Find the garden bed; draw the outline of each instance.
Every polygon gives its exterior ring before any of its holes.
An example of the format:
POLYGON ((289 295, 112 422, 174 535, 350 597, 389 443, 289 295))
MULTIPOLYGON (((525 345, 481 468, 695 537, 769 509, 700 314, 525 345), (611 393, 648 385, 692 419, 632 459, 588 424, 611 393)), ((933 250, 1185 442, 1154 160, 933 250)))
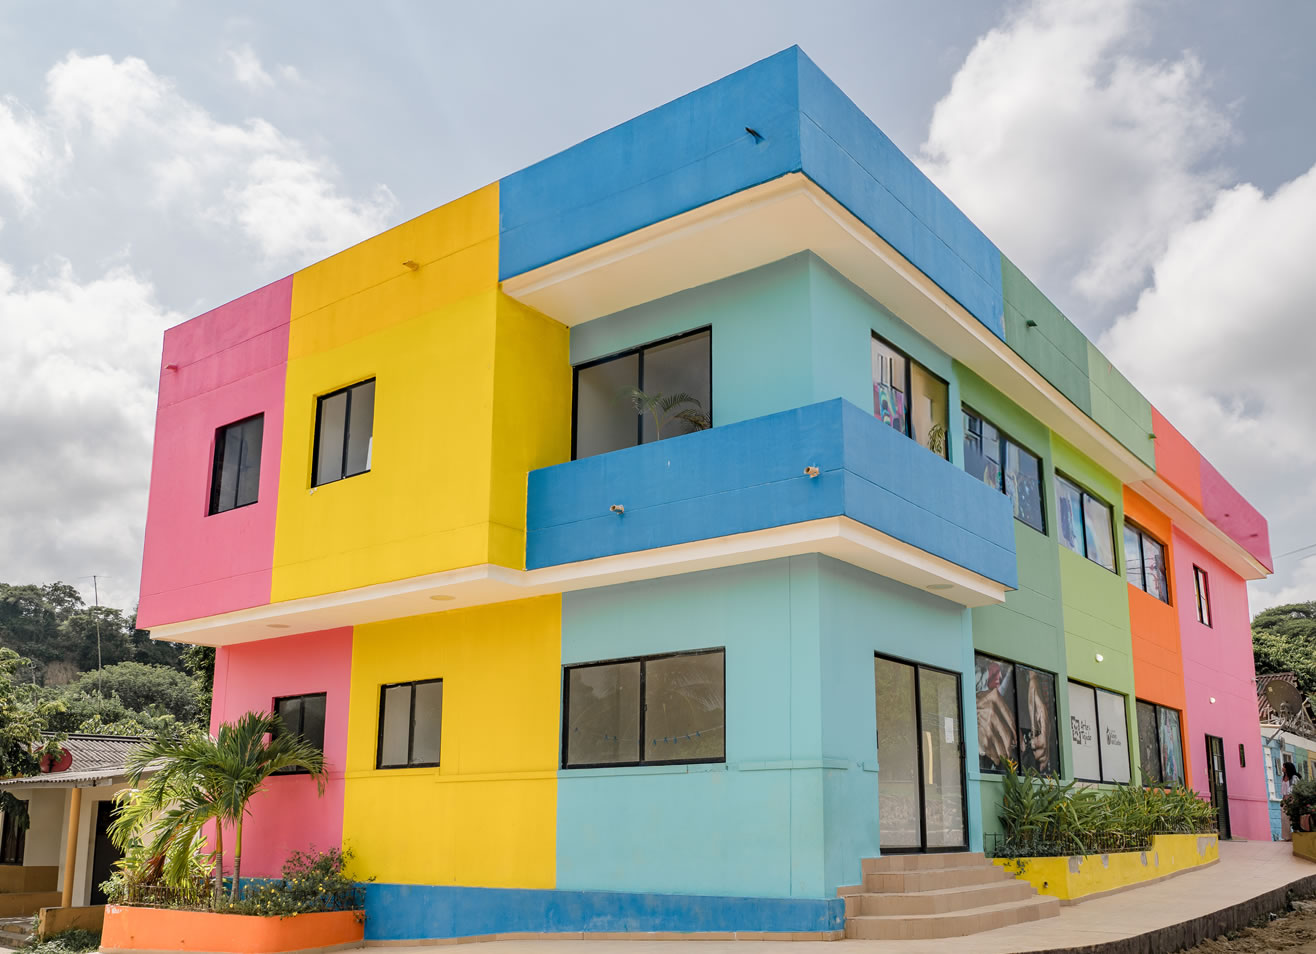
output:
POLYGON ((109 904, 106 908, 101 943, 102 954, 173 951, 195 954, 287 954, 291 952, 332 951, 362 946, 364 937, 364 916, 360 911, 333 911, 299 914, 289 917, 228 914, 109 904))
POLYGON ((1053 896, 1070 903, 1153 881, 1218 861, 1218 836, 1212 833, 1153 835, 1150 850, 1056 857, 996 858, 993 862, 1033 885, 1040 894, 1053 896))

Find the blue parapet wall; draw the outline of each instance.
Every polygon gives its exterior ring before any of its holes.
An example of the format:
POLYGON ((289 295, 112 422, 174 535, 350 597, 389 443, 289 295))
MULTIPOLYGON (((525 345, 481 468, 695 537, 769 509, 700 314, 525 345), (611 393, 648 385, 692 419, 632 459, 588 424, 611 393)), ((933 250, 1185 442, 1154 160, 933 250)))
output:
POLYGON ((840 899, 784 899, 719 897, 587 891, 531 890, 392 884, 367 885, 365 939, 371 941, 456 938, 506 933, 599 932, 809 932, 842 930, 844 926, 844 902, 840 899))
POLYGON ((791 47, 503 179, 500 184, 500 279, 506 279, 791 172, 804 172, 961 304, 995 334, 1004 339, 1002 276, 1000 251, 967 218, 798 47, 791 47))
POLYGON ((527 567, 532 569, 794 524, 825 517, 846 516, 1011 588, 1017 585, 1012 511, 1008 498, 841 398, 793 410, 533 471, 529 474, 527 520, 527 567), (821 469, 818 478, 807 477, 803 471, 810 464, 821 469), (621 515, 609 510, 615 503, 625 508, 621 515))

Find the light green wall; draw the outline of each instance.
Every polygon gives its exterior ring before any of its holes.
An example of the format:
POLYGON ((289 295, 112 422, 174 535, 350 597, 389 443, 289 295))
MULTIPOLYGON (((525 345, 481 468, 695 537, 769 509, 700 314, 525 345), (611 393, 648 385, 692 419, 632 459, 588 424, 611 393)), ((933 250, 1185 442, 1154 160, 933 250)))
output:
POLYGON ((1091 415, 1102 427, 1134 453, 1148 466, 1155 467, 1155 456, 1151 405, 1093 344, 1089 343, 1088 367, 1091 386, 1091 415))
POLYGON ((1088 341, 1081 331, 1012 263, 1002 255, 1002 271, 1005 312, 1006 341, 1012 348, 1084 412, 1091 414, 1088 341))

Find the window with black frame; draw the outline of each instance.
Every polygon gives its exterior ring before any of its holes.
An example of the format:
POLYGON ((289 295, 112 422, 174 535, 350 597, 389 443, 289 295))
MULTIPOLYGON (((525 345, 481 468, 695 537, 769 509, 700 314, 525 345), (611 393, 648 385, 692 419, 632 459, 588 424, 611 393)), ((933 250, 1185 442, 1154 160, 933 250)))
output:
POLYGON ((1011 498, 1015 518, 1039 532, 1046 533, 1045 512, 1041 459, 1001 433, 994 425, 971 410, 964 408, 964 467, 966 471, 1011 498))
POLYGON ((705 328, 575 366, 573 429, 573 460, 707 429, 712 426, 711 370, 711 329, 705 328))
POLYGON ((1178 786, 1184 783, 1181 725, 1181 713, 1177 710, 1137 699, 1140 768, 1144 785, 1157 785, 1178 786))
POLYGON ((564 671, 564 711, 562 762, 564 768, 657 764, 716 762, 725 761, 725 651, 717 649, 567 666, 564 671))
POLYGON ((1060 542, 1068 549, 1113 572, 1116 568, 1115 550, 1113 535, 1113 512, 1111 506, 1058 473, 1055 477, 1057 500, 1057 525, 1060 542))
POLYGON ((1085 781, 1126 784, 1131 781, 1131 764, 1128 743, 1126 699, 1123 695, 1089 685, 1070 681, 1068 687, 1070 716, 1071 754, 1073 761, 1073 777, 1085 781))
MULTIPOLYGON (((326 692, 275 698, 272 711, 282 722, 282 731, 299 737, 323 753, 327 696, 326 692)), ((277 774, 298 774, 306 771, 301 769, 283 769, 277 774)))
POLYGON ((258 502, 263 432, 263 413, 219 428, 216 432, 212 472, 209 514, 214 515, 258 502))
POLYGON ((370 379, 322 396, 318 398, 312 476, 312 486, 319 486, 368 472, 371 468, 373 437, 373 417, 375 401, 375 379, 370 379))
POLYGON ((377 756, 377 769, 418 767, 437 767, 440 763, 443 687, 441 679, 382 685, 380 692, 377 756))
POLYGON ((942 457, 949 459, 948 434, 949 385, 900 350, 873 334, 871 338, 871 365, 874 415, 886 424, 942 457))
POLYGON ((1193 565, 1197 620, 1207 626, 1212 626, 1208 575, 1201 567, 1193 565))
POLYGON ((986 773, 1003 773, 1011 761, 1022 771, 1030 768, 1047 775, 1061 775, 1055 674, 977 653, 975 657, 975 684, 977 708, 979 768, 986 773))
MULTIPOLYGON (((3 816, 3 821, 0 825, 0 864, 15 865, 22 865, 24 858, 25 838, 26 830, 19 823, 17 815, 6 811, 3 816)), ((20 803, 26 805, 25 801, 20 803)))
POLYGON ((1166 603, 1170 602, 1169 590, 1166 572, 1167 565, 1165 547, 1138 526, 1126 521, 1124 528, 1124 538, 1126 578, 1131 585, 1166 603))

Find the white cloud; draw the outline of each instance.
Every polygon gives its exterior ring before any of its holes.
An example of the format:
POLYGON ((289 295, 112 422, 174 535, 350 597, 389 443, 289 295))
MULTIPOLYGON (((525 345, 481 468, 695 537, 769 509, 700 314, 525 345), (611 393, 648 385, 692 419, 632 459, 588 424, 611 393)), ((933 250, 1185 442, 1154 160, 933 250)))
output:
POLYGON ((250 45, 246 44, 227 52, 233 69, 234 78, 241 84, 251 89, 256 90, 273 86, 274 80, 262 65, 260 59, 250 45))
POLYGON ((31 208, 33 191, 41 178, 51 175, 62 158, 41 123, 13 99, 0 100, 0 167, 0 192, 8 192, 22 210, 31 208))
POLYGON ((1070 297, 1099 306, 1139 290, 1172 231, 1199 213, 1223 180, 1222 172, 1208 164, 1214 150, 1230 137, 1229 119, 1209 101, 1203 65, 1190 53, 1168 62, 1151 62, 1134 54, 1139 18, 1135 0, 1034 0, 979 39, 935 109, 923 151, 923 165, 931 176, 1023 270, 1063 301, 1070 297))

